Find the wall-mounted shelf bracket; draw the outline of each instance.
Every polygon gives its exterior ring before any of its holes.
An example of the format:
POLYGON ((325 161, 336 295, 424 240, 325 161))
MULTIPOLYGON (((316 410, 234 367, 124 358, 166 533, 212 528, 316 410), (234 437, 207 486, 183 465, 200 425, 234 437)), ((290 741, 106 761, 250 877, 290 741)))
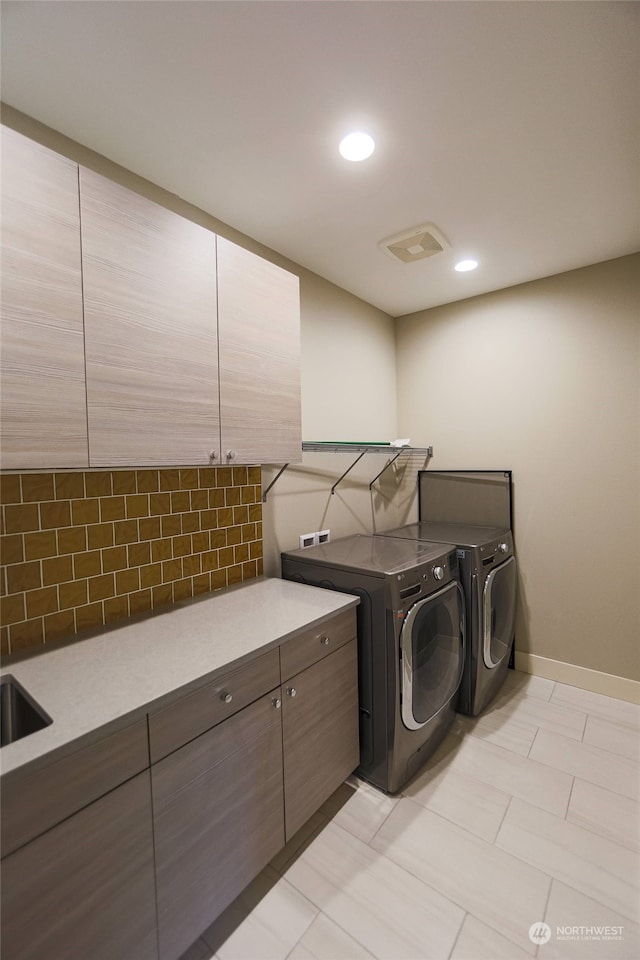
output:
MULTIPOLYGON (((358 453, 357 457, 335 483, 331 487, 332 496, 336 489, 342 481, 351 471, 366 453, 385 454, 391 458, 369 484, 369 490, 379 478, 398 458, 403 452, 422 454, 426 457, 433 457, 433 446, 422 448, 407 446, 397 447, 387 443, 316 442, 302 442, 302 452, 339 453, 358 453)), ((268 493, 290 464, 286 462, 264 490, 262 500, 266 502, 268 493)))
POLYGON ((262 502, 266 502, 268 493, 288 467, 290 463, 285 463, 264 490, 262 497, 262 502))

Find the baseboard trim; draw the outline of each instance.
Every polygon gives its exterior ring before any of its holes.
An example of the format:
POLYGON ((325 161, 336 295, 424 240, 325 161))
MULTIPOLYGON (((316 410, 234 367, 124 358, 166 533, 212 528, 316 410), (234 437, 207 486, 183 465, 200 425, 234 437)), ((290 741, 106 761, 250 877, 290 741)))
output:
POLYGON ((526 673, 574 686, 597 693, 634 703, 640 705, 640 682, 626 678, 597 671, 587 668, 535 655, 515 651, 515 668, 526 673))

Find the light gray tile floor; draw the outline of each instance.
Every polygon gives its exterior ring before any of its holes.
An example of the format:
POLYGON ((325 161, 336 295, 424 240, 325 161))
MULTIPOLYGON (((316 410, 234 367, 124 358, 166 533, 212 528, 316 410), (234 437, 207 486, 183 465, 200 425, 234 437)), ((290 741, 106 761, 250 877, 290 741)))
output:
POLYGON ((460 718, 441 747, 400 796, 388 797, 354 778, 341 787, 256 880, 195 943, 183 960, 523 960, 633 960, 640 955, 640 763, 638 757, 640 707, 555 682, 511 672, 499 697, 479 719, 460 718), (544 944, 531 941, 530 928, 541 930, 548 924, 549 939, 544 944))

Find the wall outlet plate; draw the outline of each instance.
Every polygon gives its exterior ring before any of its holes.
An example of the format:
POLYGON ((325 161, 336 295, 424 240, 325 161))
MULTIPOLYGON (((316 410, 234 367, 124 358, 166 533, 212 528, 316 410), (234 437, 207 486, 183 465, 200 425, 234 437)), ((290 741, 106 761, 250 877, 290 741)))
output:
POLYGON ((299 536, 300 549, 305 548, 312 546, 316 544, 316 533, 311 533, 303 534, 299 536))
POLYGON ((320 544, 322 543, 326 543, 330 542, 330 529, 325 529, 316 533, 317 540, 316 542, 320 544))

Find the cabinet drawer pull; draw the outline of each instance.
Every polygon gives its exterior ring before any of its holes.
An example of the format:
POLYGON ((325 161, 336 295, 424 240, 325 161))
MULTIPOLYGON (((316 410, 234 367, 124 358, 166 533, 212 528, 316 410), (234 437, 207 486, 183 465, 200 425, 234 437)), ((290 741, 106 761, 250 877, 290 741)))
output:
POLYGON ((286 688, 286 693, 292 698, 296 696, 297 692, 295 688, 293 687, 290 687, 286 688))
POLYGON ((233 698, 231 693, 227 692, 223 692, 220 694, 220 698, 224 703, 229 704, 232 700, 233 698))
POLYGON ((279 709, 281 708, 281 702, 280 698, 273 698, 272 700, 272 704, 274 708, 279 709))
POLYGON ((330 641, 329 637, 325 635, 324 635, 320 637, 320 643, 323 645, 329 645, 330 641))

